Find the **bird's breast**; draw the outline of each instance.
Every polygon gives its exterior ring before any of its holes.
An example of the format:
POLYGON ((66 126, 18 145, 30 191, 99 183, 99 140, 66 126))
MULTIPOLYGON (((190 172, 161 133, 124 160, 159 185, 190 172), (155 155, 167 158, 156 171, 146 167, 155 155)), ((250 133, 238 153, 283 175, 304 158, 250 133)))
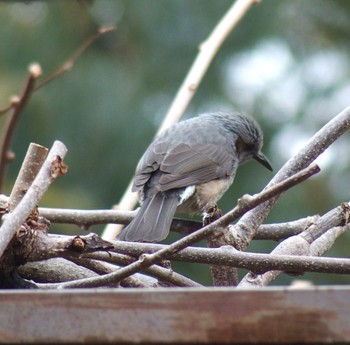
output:
POLYGON ((206 210, 214 206, 218 200, 222 197, 225 192, 233 182, 233 177, 229 177, 225 179, 220 179, 214 180, 195 186, 187 187, 183 193, 182 196, 188 195, 187 199, 184 197, 182 197, 182 203, 178 207, 177 212, 194 213, 204 212, 206 210))

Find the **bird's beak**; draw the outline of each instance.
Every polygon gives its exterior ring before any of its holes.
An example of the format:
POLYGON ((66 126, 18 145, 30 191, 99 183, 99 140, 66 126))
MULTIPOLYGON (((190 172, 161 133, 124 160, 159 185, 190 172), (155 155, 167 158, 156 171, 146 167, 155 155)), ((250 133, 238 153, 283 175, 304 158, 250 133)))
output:
POLYGON ((253 157, 253 158, 269 170, 272 171, 273 171, 273 169, 269 161, 265 155, 261 152, 260 152, 253 157))

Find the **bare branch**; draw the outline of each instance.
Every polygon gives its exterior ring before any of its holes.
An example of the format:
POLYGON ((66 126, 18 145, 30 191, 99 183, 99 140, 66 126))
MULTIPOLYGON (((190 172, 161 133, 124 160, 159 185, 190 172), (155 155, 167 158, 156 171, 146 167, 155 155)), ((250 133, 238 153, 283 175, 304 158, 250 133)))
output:
POLYGON ((22 278, 33 280, 38 283, 62 282, 71 280, 97 276, 97 274, 88 269, 75 264, 63 258, 54 258, 35 262, 28 262, 27 264, 23 265, 18 268, 18 272, 22 278))
MULTIPOLYGON (((236 286, 238 283, 238 275, 236 267, 228 266, 230 265, 223 265, 211 264, 210 266, 212 279, 213 283, 213 286, 236 286)), ((228 242, 224 234, 225 228, 223 228, 220 234, 218 231, 217 234, 209 237, 207 241, 209 248, 219 248, 228 245, 228 242)))
POLYGON ((255 233, 254 240, 272 240, 279 241, 287 238, 291 236, 296 235, 304 231, 308 227, 319 219, 319 215, 311 216, 288 222, 272 224, 262 224, 255 233))
POLYGON ((88 210, 66 209, 39 208, 40 215, 46 218, 51 222, 55 223, 68 224, 75 224, 80 227, 84 228, 88 228, 92 225, 99 224, 113 223, 128 224, 133 218, 137 211, 104 210, 88 210))
MULTIPOLYGON (((275 253, 267 254, 254 253, 237 251, 231 245, 218 248, 188 247, 176 253, 169 253, 165 255, 165 260, 206 264, 213 264, 241 268, 250 270, 254 272, 265 272, 273 269, 282 271, 309 272, 313 272, 339 274, 350 274, 350 259, 336 258, 320 258, 313 256, 297 256, 285 254, 279 254, 275 253)), ((135 243, 119 241, 115 241, 113 252, 122 253, 138 257, 144 253, 153 253, 165 249, 169 246, 159 244, 139 243, 135 243)), ((338 234, 344 232, 349 227, 336 227, 330 231, 338 234)), ((91 258, 99 258, 99 252, 83 255, 91 258)), ((105 261, 113 260, 109 259, 105 256, 105 261)), ((310 254, 314 255, 314 251, 310 254)))
MULTIPOLYGON (((114 286, 118 282, 110 278, 118 273, 122 269, 116 269, 110 273, 98 277, 94 277, 65 282, 59 283, 54 283, 42 285, 38 284, 39 289, 40 288, 54 289, 71 288, 102 287, 103 286, 114 286)), ((201 285, 171 270, 163 268, 158 266, 153 266, 155 267, 148 268, 144 270, 145 272, 162 280, 162 281, 170 283, 176 286, 185 287, 201 287, 201 285)), ((135 259, 128 258, 125 256, 115 255, 111 256, 106 253, 100 253, 94 257, 105 260, 107 259, 110 262, 116 262, 122 261, 128 263, 132 262, 135 259)))
POLYGON ((55 141, 43 165, 29 189, 17 206, 12 212, 3 216, 3 223, 0 229, 0 258, 1 258, 5 250, 16 232, 25 221, 36 206, 43 195, 55 178, 65 171, 65 169, 62 160, 65 156, 67 149, 64 144, 58 141, 55 141))
POLYGON ((11 150, 11 145, 14 134, 15 128, 19 120, 20 115, 22 111, 28 102, 34 90, 36 81, 41 75, 41 69, 40 65, 36 64, 32 64, 29 68, 29 72, 24 88, 20 97, 16 97, 16 100, 13 99, 11 102, 11 107, 12 111, 7 120, 3 129, 0 141, 0 190, 2 190, 4 182, 6 170, 8 162, 14 158, 14 154, 11 150))
POLYGON ((28 149, 20 170, 9 198, 8 204, 9 212, 13 211, 25 194, 30 187, 41 167, 44 162, 48 152, 48 149, 42 146, 37 144, 31 143, 28 149))
MULTIPOLYGON (((190 279, 173 271, 170 269, 158 266, 152 266, 142 271, 164 282, 169 283, 175 286, 184 287, 201 287, 202 285, 197 283, 190 279)), ((112 253, 94 252, 96 253, 84 254, 83 258, 92 258, 96 260, 99 260, 125 266, 135 261, 135 258, 128 255, 116 253, 112 253)))
POLYGON ((96 33, 86 39, 72 54, 61 66, 54 71, 40 83, 34 88, 37 90, 50 82, 55 79, 72 69, 79 58, 85 51, 89 47, 99 38, 104 34, 113 31, 117 29, 113 26, 108 27, 100 27, 96 33))
MULTIPOLYGON (((342 234, 347 228, 339 230, 339 225, 344 226, 349 222, 350 208, 350 203, 344 204, 328 212, 320 218, 316 223, 311 225, 306 231, 298 235, 290 237, 278 245, 271 253, 271 255, 321 255, 331 247, 336 237, 342 234), (332 230, 329 235, 326 235, 328 230, 336 227, 336 230, 332 230), (311 249, 312 243, 314 243, 312 251, 311 249)), ((240 286, 263 286, 267 285, 281 273, 280 271, 270 271, 260 275, 250 272, 243 278, 239 285, 240 286)), ((314 261, 315 257, 312 258, 314 261)))
MULTIPOLYGON (((86 229, 93 225, 98 224, 114 223, 119 224, 129 224, 133 218, 137 211, 109 210, 88 210, 70 209, 48 208, 40 207, 39 210, 40 215, 47 219, 52 223, 70 224, 74 224, 82 228, 86 229)), ((300 233, 317 220, 319 216, 316 215, 288 222, 272 224, 262 224, 257 231, 254 237, 257 240, 273 240, 277 241, 300 233)), ((202 227, 202 223, 197 221, 174 218, 171 227, 171 231, 177 232, 186 235, 194 232, 202 227)), ((2 200, 0 200, 0 208, 1 204, 2 200)))
MULTIPOLYGON (((14 105, 12 101, 10 101, 8 105, 1 109, 0 110, 0 115, 3 115, 9 111, 14 105)), ((16 98, 16 103, 17 101, 17 96, 16 98)))
POLYGON ((311 255, 317 256, 321 256, 322 255, 331 248, 337 238, 341 235, 346 232, 350 229, 349 225, 348 224, 345 226, 340 226, 332 228, 326 232, 324 233, 312 243, 311 243, 310 247, 310 251, 311 255))
MULTIPOLYGON (((111 264, 97 260, 79 257, 78 258, 74 257, 75 258, 69 258, 70 261, 72 261, 78 265, 89 269, 95 272, 100 275, 110 273, 116 270, 118 268, 113 264, 111 264)), ((114 285, 123 287, 146 288, 153 287, 157 284, 157 280, 154 279, 145 275, 138 274, 129 277, 123 280, 119 283, 114 285)))
MULTIPOLYGON (((243 17, 252 5, 258 2, 257 0, 237 0, 231 7, 217 25, 209 36, 200 46, 199 52, 184 81, 177 93, 157 133, 159 133, 173 124, 179 121, 200 84, 213 59, 223 43, 230 33, 243 17)), ((132 182, 130 182, 128 187, 116 208, 123 210, 130 210, 134 208, 137 203, 137 194, 131 192, 132 182)), ((102 236, 107 240, 114 240, 123 228, 119 225, 109 224, 104 231, 102 236)))
POLYGON ((348 223, 350 218, 350 202, 346 203, 343 203, 339 206, 323 215, 318 221, 308 227, 301 235, 311 244, 325 233, 330 229, 336 226, 340 225, 344 225, 348 223))

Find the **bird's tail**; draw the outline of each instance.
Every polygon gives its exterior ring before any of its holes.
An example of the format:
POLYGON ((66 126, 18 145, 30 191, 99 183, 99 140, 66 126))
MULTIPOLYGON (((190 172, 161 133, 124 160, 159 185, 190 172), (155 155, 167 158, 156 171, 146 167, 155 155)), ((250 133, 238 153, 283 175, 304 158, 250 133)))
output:
POLYGON ((118 239, 121 240, 137 242, 137 241, 150 242, 158 242, 166 238, 169 232, 171 223, 177 208, 179 196, 175 194, 167 195, 163 193, 158 193, 153 196, 145 199, 140 209, 130 224, 123 230, 118 239))

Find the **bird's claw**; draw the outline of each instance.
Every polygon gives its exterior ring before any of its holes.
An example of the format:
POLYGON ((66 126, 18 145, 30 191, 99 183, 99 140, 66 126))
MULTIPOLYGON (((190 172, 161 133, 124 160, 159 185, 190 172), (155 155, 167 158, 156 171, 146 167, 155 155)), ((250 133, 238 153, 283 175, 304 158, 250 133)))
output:
POLYGON ((203 226, 205 226, 215 221, 221 217, 222 216, 222 212, 221 209, 218 208, 217 205, 213 205, 215 206, 209 208, 203 212, 203 219, 202 217, 203 226))

